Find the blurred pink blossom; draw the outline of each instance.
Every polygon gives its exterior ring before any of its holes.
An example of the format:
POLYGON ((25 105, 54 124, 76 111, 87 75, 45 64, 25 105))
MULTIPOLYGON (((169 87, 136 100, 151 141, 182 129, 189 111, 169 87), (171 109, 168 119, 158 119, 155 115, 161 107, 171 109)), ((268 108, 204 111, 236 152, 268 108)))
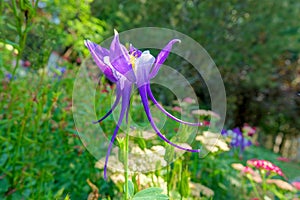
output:
POLYGON ((290 159, 289 159, 285 157, 278 157, 277 160, 279 161, 286 162, 290 162, 290 159))
POLYGON ((258 169, 262 169, 267 171, 272 172, 279 175, 280 176, 286 177, 285 176, 280 168, 274 164, 269 161, 265 160, 251 159, 253 160, 249 160, 248 159, 247 164, 254 167, 258 169))
POLYGON ((190 97, 187 97, 183 99, 183 102, 190 104, 196 103, 195 102, 195 100, 190 97))
POLYGON ((171 109, 174 111, 176 111, 181 113, 182 112, 182 108, 178 106, 176 106, 171 109))
POLYGON ((300 182, 292 182, 292 185, 298 190, 300 190, 300 182))

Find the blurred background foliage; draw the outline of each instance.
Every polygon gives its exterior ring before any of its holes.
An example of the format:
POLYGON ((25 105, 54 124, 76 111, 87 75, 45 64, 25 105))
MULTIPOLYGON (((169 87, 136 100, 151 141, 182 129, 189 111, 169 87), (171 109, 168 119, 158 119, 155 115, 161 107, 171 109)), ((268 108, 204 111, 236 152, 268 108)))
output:
MULTIPOLYGON (((165 1, 130 0, 121 2, 115 1, 94 1, 91 6, 93 15, 106 21, 110 29, 115 28, 120 31, 143 26, 154 26, 170 28, 186 34, 196 40, 206 49, 217 65, 222 75, 225 84, 228 101, 227 106, 227 125, 240 126, 247 122, 260 127, 268 134, 276 134, 280 131, 284 134, 298 134, 300 125, 297 119, 300 113, 299 107, 300 99, 296 94, 300 87, 300 62, 299 58, 300 42, 300 3, 291 0, 275 1, 255 1, 251 0, 241 1, 234 0, 226 1, 219 0, 209 1, 192 0, 184 1, 177 0, 173 1, 165 1)), ((191 67, 183 63, 179 70, 192 80, 195 75, 191 67)), ((202 84, 196 81, 193 85, 199 96, 203 96, 202 91, 196 88, 202 84)))
MULTIPOLYGON (((208 52, 214 60, 222 75, 226 88, 228 101, 227 126, 241 126, 246 122, 260 127, 265 133, 274 134, 281 132, 285 134, 297 134, 299 130, 299 107, 300 99, 296 94, 300 90, 299 65, 300 34, 299 23, 300 2, 291 0, 258 2, 253 0, 239 1, 234 0, 226 1, 219 0, 209 1, 192 0, 182 1, 178 0, 170 1, 159 0, 151 1, 144 0, 106 1, 78 0, 74 1, 64 0, 53 0, 49 1, 39 1, 37 10, 31 22, 25 48, 22 56, 22 60, 29 60, 35 69, 44 66, 53 50, 59 52, 63 57, 72 62, 80 61, 80 56, 88 55, 82 41, 86 38, 99 43, 113 33, 113 29, 117 29, 119 32, 138 27, 151 26, 170 28, 186 34, 200 43, 208 52)), ((17 20, 13 16, 11 1, 2 1, 1 6, 1 42, 16 44, 20 39, 15 30, 17 20)), ((179 66, 178 70, 190 79, 199 97, 205 97, 199 101, 209 104, 209 98, 205 89, 193 69, 188 63, 171 65, 179 61, 175 58, 170 65, 179 66)), ((26 7, 18 18, 26 18, 26 7)))

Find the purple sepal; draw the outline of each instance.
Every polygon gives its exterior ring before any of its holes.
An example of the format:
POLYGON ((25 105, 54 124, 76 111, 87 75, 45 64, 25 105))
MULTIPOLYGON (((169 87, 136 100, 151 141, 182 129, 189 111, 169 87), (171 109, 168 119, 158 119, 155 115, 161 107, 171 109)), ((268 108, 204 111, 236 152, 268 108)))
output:
POLYGON ((147 93, 147 87, 148 86, 144 85, 138 88, 141 97, 145 112, 150 123, 152 127, 155 131, 159 137, 169 144, 179 149, 191 152, 200 152, 200 149, 195 149, 197 150, 185 148, 175 144, 170 141, 164 136, 162 134, 159 130, 155 124, 151 114, 150 109, 148 104, 147 93))
POLYGON ((113 134, 113 135, 109 144, 105 160, 104 169, 104 179, 107 180, 107 168, 108 160, 112 147, 112 146, 117 135, 119 129, 121 125, 126 111, 127 111, 129 104, 130 100, 130 96, 132 87, 130 82, 126 81, 128 82, 124 83, 124 87, 122 91, 122 101, 121 110, 118 122, 113 134))
POLYGON ((157 74, 159 70, 161 65, 164 63, 168 56, 172 48, 173 44, 177 42, 182 42, 178 39, 174 39, 170 41, 161 51, 158 55, 155 61, 154 66, 150 74, 150 77, 151 79, 155 77, 157 74))
POLYGON ((164 109, 157 101, 153 95, 150 87, 150 84, 148 84, 147 87, 147 93, 150 99, 158 109, 162 111, 165 115, 173 120, 186 125, 193 126, 203 126, 203 123, 201 122, 197 123, 187 122, 179 119, 174 116, 164 109))
POLYGON ((131 44, 130 43, 129 54, 132 55, 137 58, 141 56, 142 52, 143 51, 141 51, 136 48, 131 44))
POLYGON ((119 84, 117 83, 116 99, 111 108, 102 118, 92 123, 95 123, 93 124, 99 123, 108 117, 115 109, 119 103, 121 96, 121 90, 119 84))
POLYGON ((110 62, 116 71, 117 71, 126 77, 129 81, 134 82, 136 80, 134 72, 132 68, 132 65, 130 61, 130 57, 128 51, 125 46, 121 44, 119 40, 119 36, 117 32, 115 30, 115 35, 110 47, 109 56, 110 62))
POLYGON ((104 62, 104 57, 109 56, 109 51, 106 49, 88 40, 85 40, 84 42, 86 47, 88 48, 95 62, 102 72, 109 80, 113 82, 117 82, 118 80, 117 76, 116 78, 113 71, 115 69, 111 69, 110 66, 106 65, 104 62))

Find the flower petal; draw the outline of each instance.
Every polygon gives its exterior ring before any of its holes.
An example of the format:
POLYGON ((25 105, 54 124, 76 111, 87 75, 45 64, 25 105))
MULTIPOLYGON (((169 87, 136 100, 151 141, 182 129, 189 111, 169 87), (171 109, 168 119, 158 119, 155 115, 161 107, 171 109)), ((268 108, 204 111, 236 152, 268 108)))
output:
POLYGON ((149 74, 153 64, 155 60, 155 58, 151 55, 149 51, 144 51, 139 58, 137 58, 135 62, 135 66, 137 82, 137 87, 139 87, 148 83, 149 81, 149 74))
POLYGON ((148 103, 147 94, 147 90, 146 85, 144 85, 139 88, 138 88, 142 101, 144 108, 145 111, 149 121, 151 125, 159 137, 163 139, 164 141, 173 146, 178 148, 179 149, 192 152, 200 152, 200 150, 198 149, 195 150, 182 147, 173 143, 170 141, 164 136, 162 134, 159 130, 155 124, 151 114, 150 109, 148 103))
POLYGON ((170 41, 161 51, 158 55, 155 61, 154 67, 153 68, 150 74, 150 77, 151 79, 155 77, 157 74, 159 70, 161 65, 164 63, 168 56, 172 48, 173 44, 177 42, 182 42, 178 39, 174 39, 170 41))
POLYGON ((95 62, 100 69, 104 74, 110 81, 115 82, 119 79, 118 78, 114 76, 113 69, 112 69, 107 65, 104 62, 104 57, 109 55, 109 51, 106 49, 88 40, 85 40, 84 42, 86 47, 88 48, 95 62))
POLYGON ((150 84, 148 84, 147 87, 147 93, 149 97, 156 107, 160 110, 168 117, 180 123, 192 126, 203 126, 203 123, 201 122, 197 123, 187 122, 179 119, 174 116, 164 109, 157 101, 153 95, 150 87, 150 84))
POLYGON ((117 135, 119 129, 122 123, 125 113, 128 108, 129 104, 131 91, 132 87, 130 82, 127 81, 125 84, 124 88, 122 91, 122 105, 120 114, 119 119, 117 123, 117 125, 114 131, 113 135, 109 144, 105 160, 104 169, 104 179, 107 180, 107 168, 108 160, 112 147, 114 141, 117 135))
POLYGON ((115 31, 115 35, 113 40, 111 44, 109 54, 110 62, 115 69, 120 73, 126 77, 126 78, 132 82, 135 82, 135 76, 132 68, 132 64, 130 62, 130 57, 128 51, 125 46, 121 44, 119 40, 119 36, 117 31, 115 31))
POLYGON ((142 52, 136 48, 131 44, 130 45, 129 50, 129 54, 130 54, 137 58, 141 56, 142 52))

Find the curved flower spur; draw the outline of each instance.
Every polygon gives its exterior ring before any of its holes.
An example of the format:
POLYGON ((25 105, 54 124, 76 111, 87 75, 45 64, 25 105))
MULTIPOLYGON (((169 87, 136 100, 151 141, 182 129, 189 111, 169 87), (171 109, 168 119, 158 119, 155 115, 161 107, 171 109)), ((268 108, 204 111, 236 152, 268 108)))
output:
POLYGON ((145 112, 150 123, 157 135, 169 144, 179 149, 194 152, 200 152, 200 149, 190 149, 182 147, 173 143, 162 134, 157 127, 152 117, 148 103, 148 97, 154 103, 156 107, 164 113, 168 117, 180 123, 192 126, 202 126, 202 123, 192 123, 181 120, 172 115, 163 108, 157 101, 153 95, 150 86, 150 80, 156 76, 162 64, 164 63, 168 56, 174 43, 181 41, 178 39, 173 39, 163 48, 156 58, 153 57, 148 50, 143 52, 135 48, 131 44, 128 52, 125 46, 120 43, 118 33, 115 29, 115 34, 109 50, 102 47, 88 40, 84 41, 86 46, 89 50, 95 62, 107 78, 114 83, 116 83, 116 99, 110 110, 100 119, 94 123, 99 123, 109 116, 114 110, 122 98, 120 115, 109 145, 106 156, 104 168, 104 178, 107 179, 107 165, 112 146, 122 122, 125 114, 128 116, 131 92, 133 84, 136 84, 140 95, 145 112))

